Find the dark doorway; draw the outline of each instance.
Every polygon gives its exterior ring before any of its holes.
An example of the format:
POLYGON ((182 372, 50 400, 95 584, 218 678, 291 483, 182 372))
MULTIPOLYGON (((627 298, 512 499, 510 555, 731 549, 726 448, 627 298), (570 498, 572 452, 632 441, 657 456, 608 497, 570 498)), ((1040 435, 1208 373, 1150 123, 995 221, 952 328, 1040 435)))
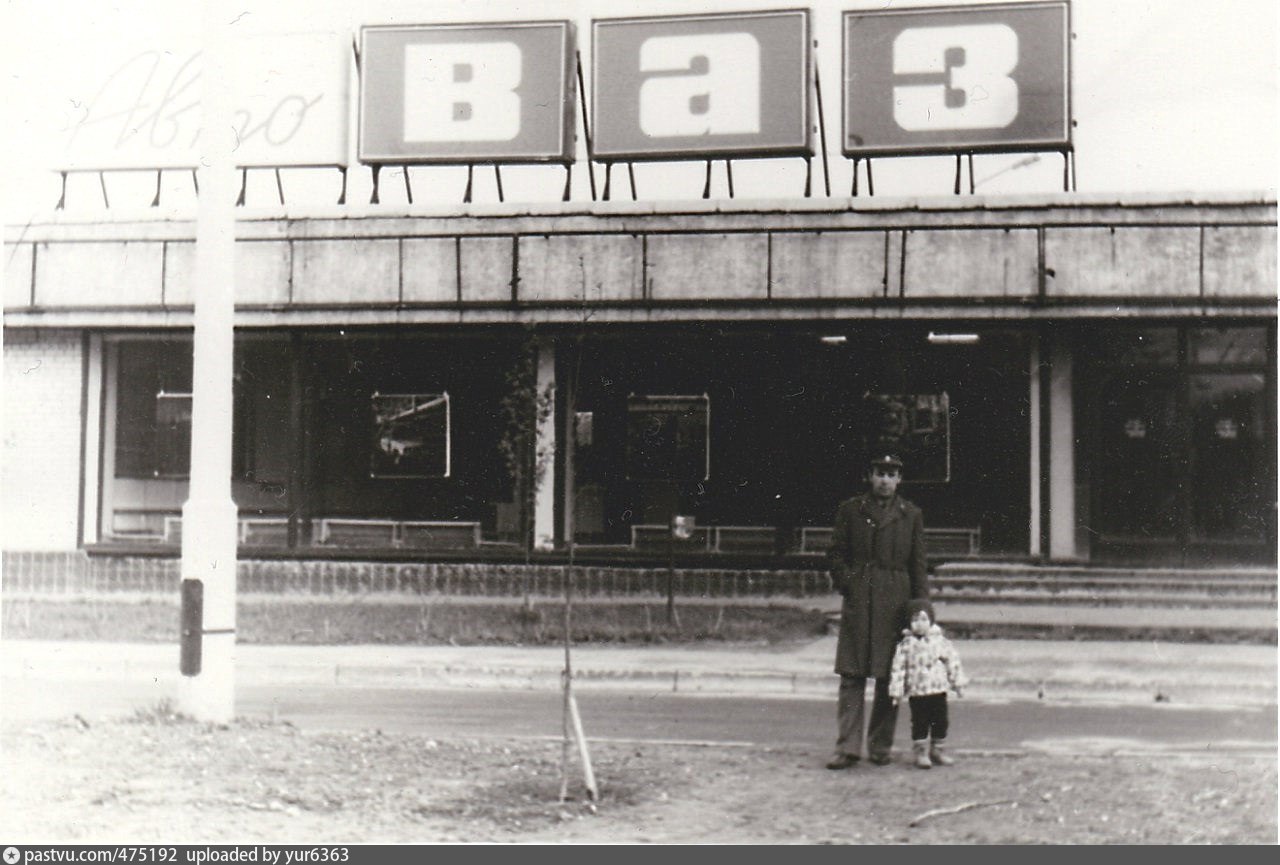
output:
POLYGON ((1081 373, 1077 380, 1081 408, 1082 478, 1089 485, 1091 560, 1103 564, 1203 566, 1275 562, 1275 472, 1274 331, 1258 326, 1188 327, 1129 327, 1100 328, 1080 340, 1081 373))

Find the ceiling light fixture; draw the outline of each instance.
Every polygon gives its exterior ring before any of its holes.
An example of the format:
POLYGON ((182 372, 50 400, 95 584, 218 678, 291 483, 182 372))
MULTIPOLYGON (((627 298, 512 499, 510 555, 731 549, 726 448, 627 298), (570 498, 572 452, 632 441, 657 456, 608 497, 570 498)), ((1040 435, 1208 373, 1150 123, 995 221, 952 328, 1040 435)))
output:
POLYGON ((973 345, 980 343, 980 335, 975 333, 941 333, 929 332, 927 339, 930 344, 939 345, 973 345))

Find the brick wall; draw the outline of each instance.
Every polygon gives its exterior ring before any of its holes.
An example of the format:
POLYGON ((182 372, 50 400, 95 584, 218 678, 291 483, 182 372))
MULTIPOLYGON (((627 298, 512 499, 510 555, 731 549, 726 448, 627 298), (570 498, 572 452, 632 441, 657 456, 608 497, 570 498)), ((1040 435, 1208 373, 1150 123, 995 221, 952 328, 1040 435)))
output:
POLYGON ((9 328, 4 330, 3 365, 3 441, 0 474, 4 550, 74 550, 77 545, 81 437, 82 347, 80 331, 66 330, 9 328))
MULTIPOLYGON (((526 589, 537 597, 562 597, 566 568, 556 566, 505 564, 239 560, 237 564, 237 592, 248 594, 358 596, 367 594, 520 597, 526 589)), ((9 552, 3 553, 5 595, 71 596, 110 593, 179 594, 179 559, 120 556, 89 556, 84 553, 9 552)), ((828 596, 834 589, 825 570, 676 569, 674 591, 677 596, 722 598, 779 596, 786 597, 828 596)), ((666 568, 577 567, 574 577, 574 596, 593 598, 650 596, 666 597, 666 568)))

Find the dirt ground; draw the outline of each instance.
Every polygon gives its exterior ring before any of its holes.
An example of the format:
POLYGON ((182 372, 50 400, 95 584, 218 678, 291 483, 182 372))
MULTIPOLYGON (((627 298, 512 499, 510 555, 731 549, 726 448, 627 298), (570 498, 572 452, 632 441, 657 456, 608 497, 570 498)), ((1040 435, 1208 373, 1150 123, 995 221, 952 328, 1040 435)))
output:
POLYGON ((561 742, 540 740, 437 741, 408 735, 304 733, 288 724, 242 720, 223 728, 186 721, 159 706, 128 718, 90 722, 76 717, 35 723, 8 722, 1 731, 0 834, 6 843, 470 843, 993 843, 1275 843, 1277 839, 1277 777, 1275 756, 964 754, 954 767, 920 771, 903 762, 836 773, 823 769, 826 753, 815 749, 754 749, 594 742, 591 755, 600 790, 599 802, 587 803, 575 755, 569 802, 559 802, 561 742))

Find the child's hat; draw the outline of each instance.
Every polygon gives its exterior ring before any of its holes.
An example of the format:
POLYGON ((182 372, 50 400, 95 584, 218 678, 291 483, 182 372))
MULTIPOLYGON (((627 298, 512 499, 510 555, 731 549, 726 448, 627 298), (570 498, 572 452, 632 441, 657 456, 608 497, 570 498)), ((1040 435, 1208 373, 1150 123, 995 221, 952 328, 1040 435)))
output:
POLYGON ((906 618, 908 625, 918 612, 923 611, 927 613, 931 624, 936 622, 936 617, 933 605, 927 599, 913 599, 908 601, 905 610, 906 618))

